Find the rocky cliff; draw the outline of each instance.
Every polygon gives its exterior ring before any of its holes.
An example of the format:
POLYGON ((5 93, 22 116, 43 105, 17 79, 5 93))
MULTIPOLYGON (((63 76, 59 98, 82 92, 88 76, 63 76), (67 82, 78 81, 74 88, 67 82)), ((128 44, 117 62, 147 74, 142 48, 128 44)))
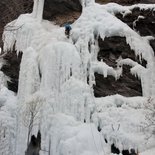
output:
MULTIPOLYGON (((142 95, 141 82, 135 76, 131 75, 130 71, 130 67, 126 65, 126 66, 123 67, 123 73, 121 77, 116 81, 114 77, 113 76, 109 76, 106 78, 105 78, 101 75, 97 74, 95 75, 96 81, 96 85, 94 85, 94 92, 96 97, 100 97, 109 95, 120 94, 124 96, 130 97, 133 96, 140 96, 142 95)), ((117 37, 104 38, 106 39, 104 41, 100 39, 99 40, 99 44, 100 50, 98 54, 98 59, 99 61, 103 60, 107 64, 112 67, 117 67, 117 59, 121 56, 123 59, 128 58, 129 58, 135 61, 138 61, 138 58, 135 57, 134 51, 130 49, 130 46, 126 43, 126 39, 123 37, 119 37, 115 36, 117 37)), ((145 62, 142 63, 145 65, 145 62)))
MULTIPOLYGON (((121 78, 117 81, 116 82, 114 78, 111 77, 107 77, 109 78, 105 79, 100 75, 96 74, 96 82, 95 91, 95 96, 99 97, 104 96, 110 95, 117 94, 117 93, 125 96, 140 96, 142 95, 141 88, 141 84, 139 80, 135 77, 129 73, 130 67, 126 65, 123 69, 123 74, 121 78)), ((129 58, 135 61, 139 60, 135 57, 134 53, 126 43, 126 42, 125 38, 117 37, 112 37, 110 38, 106 38, 103 42, 100 38, 99 41, 100 51, 98 57, 100 61, 101 59, 106 62, 109 66, 113 66, 116 65, 116 61, 120 55, 124 58, 129 58)), ((117 13, 116 16, 118 18, 125 23, 131 28, 144 37, 148 36, 152 36, 155 37, 155 10, 144 10, 137 7, 136 8, 132 10, 132 13, 125 16, 124 17, 121 13, 117 13)), ((155 52, 155 40, 150 40, 150 44, 152 47, 155 52)), ((143 61, 143 66, 145 66, 147 62, 143 61)), ((150 3, 152 2, 154 1, 150 1, 150 3)))
POLYGON ((140 3, 151 4, 155 3, 154 0, 97 0, 95 1, 102 4, 103 3, 107 3, 112 2, 120 4, 128 5, 140 3))
MULTIPOLYGON (((141 82, 135 77, 129 73, 130 68, 126 65, 123 69, 123 75, 117 82, 113 77, 109 76, 107 78, 103 78, 103 76, 96 74, 95 79, 96 77, 96 85, 94 85, 94 92, 96 97, 98 97, 116 94, 120 94, 126 96, 142 96, 141 82)), ((74 22, 80 15, 81 11, 81 7, 78 0, 46 0, 45 3, 44 15, 44 19, 47 19, 51 21, 55 21, 57 24, 62 25, 69 22, 70 23, 74 22)), ((100 50, 98 54, 98 60, 102 60, 106 62, 110 66, 116 66, 116 60, 121 56, 124 58, 129 58, 138 61, 134 54, 134 53, 126 42, 125 38, 115 36, 113 37, 107 38, 106 37, 104 41, 99 38, 99 44, 100 50)), ((138 33, 143 36, 155 36, 155 10, 142 10, 138 8, 133 9, 131 14, 129 14, 124 17, 121 13, 117 13, 115 16, 127 24, 138 33), (138 16, 144 17, 139 19, 138 16)), ((3 2, 0 2, 0 8, 2 8, 2 12, 0 18, 2 22, 0 26, 0 33, 2 34, 2 28, 5 24, 19 16, 19 14, 26 12, 30 12, 32 7, 32 0, 16 2, 17 0, 12 4, 9 3, 8 0, 3 0, 3 2)), ((10 90, 17 92, 18 88, 19 64, 20 66, 21 54, 17 57, 15 53, 9 53, 3 58, 6 60, 7 64, 3 66, 1 70, 8 76, 12 79, 8 84, 10 90)), ((133 4, 138 2, 145 3, 153 3, 153 0, 140 0, 134 1, 124 0, 98 0, 99 3, 115 2, 128 5, 133 4)), ((150 43, 155 52, 155 41, 151 39, 150 43)), ((147 62, 143 61, 143 66, 145 66, 147 62)))

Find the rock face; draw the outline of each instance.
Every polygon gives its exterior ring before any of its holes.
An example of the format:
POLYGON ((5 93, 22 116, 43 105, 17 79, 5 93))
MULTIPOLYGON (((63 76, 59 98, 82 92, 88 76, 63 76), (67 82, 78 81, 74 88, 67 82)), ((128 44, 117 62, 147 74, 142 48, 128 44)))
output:
MULTIPOLYGON (((68 21, 72 22, 79 17, 79 11, 80 13, 82 8, 79 1, 80 0, 45 0, 44 13, 44 19, 50 20, 51 21, 55 21, 58 23, 68 22, 68 21), (68 16, 69 16, 69 18, 65 18, 68 16), (60 21, 61 19, 62 21, 62 22, 60 21), (56 18, 59 17, 58 19, 56 18)), ((2 46, 2 42, 1 38, 3 31, 4 26, 9 22, 15 19, 21 14, 25 13, 32 12, 33 4, 33 0, 13 0, 11 4, 10 1, 11 0, 1 0, 0 3, 0 11, 1 9, 0 19, 1 23, 0 24, 0 46, 2 46)))
POLYGON ((8 84, 8 88, 13 91, 16 92, 18 91, 18 84, 19 74, 20 64, 22 55, 23 54, 19 53, 18 57, 15 51, 13 52, 10 53, 10 52, 5 55, 4 57, 5 63, 6 61, 5 65, 2 66, 1 71, 3 71, 5 75, 6 75, 11 79, 6 83, 8 84))
MULTIPOLYGON (((134 10, 133 8, 132 14, 129 14, 124 17, 123 18, 122 14, 118 14, 116 15, 119 19, 127 24, 133 29, 138 32, 141 36, 151 36, 155 37, 155 10, 140 10, 139 8, 135 8, 134 10), (139 19, 137 18, 140 17, 139 19)), ((155 40, 151 40, 150 43, 151 45, 155 52, 155 40)))
MULTIPOLYGON (((128 66, 124 66, 123 69, 123 74, 120 79, 116 81, 114 77, 110 76, 109 76, 106 78, 105 79, 102 75, 96 74, 95 75, 96 80, 96 84, 94 87, 94 93, 96 97, 102 97, 104 96, 118 94, 129 97, 134 96, 140 96, 142 95, 141 82, 135 77, 130 73, 130 67, 128 66)), ((99 44, 100 50, 98 54, 98 59, 99 61, 103 60, 107 64, 112 67, 116 67, 117 66, 116 61, 120 56, 125 59, 125 58, 129 58, 133 60, 138 62, 138 58, 136 58, 134 53, 126 43, 126 42, 125 38, 121 37, 112 37, 108 38, 105 38, 105 40, 99 39, 99 44)), ((146 64, 146 63, 144 60, 143 63, 144 67, 146 64)))
MULTIPOLYGON (((136 78, 132 75, 130 74, 130 70, 129 66, 125 66, 124 68, 123 66, 123 75, 117 82, 113 77, 109 76, 105 79, 104 80, 103 76, 97 74, 95 75, 96 79, 96 84, 94 87, 94 93, 96 97, 100 97, 110 95, 116 94, 120 94, 128 97, 135 96, 141 96, 142 94, 141 82, 136 78)), ((99 41, 100 50, 98 55, 98 59, 101 60, 101 59, 109 65, 115 67, 116 65, 116 61, 120 55, 124 58, 129 58, 133 60, 138 62, 138 58, 135 58, 135 57, 134 53, 126 43, 125 38, 115 37, 110 37, 112 38, 106 38, 103 42, 100 38, 99 41)), ((116 14, 117 19, 118 18, 125 23, 131 28, 141 35, 142 36, 151 36, 155 37, 155 11, 153 10, 141 10, 138 8, 134 8, 136 9, 133 9, 131 14, 126 15, 124 18, 122 14, 116 14)), ((150 44, 155 52, 155 40, 150 40, 150 44)), ((142 65, 146 67, 146 63, 144 60, 142 64, 142 65)))
MULTIPOLYGON (((79 17, 81 9, 81 6, 78 0, 45 0, 44 19, 56 21, 56 23, 61 25, 65 23, 66 22, 72 22, 76 20, 79 17)), ((33 0, 13 0, 11 4, 9 0, 3 0, 1 1, 0 2, 0 7, 1 11, 0 18, 1 23, 0 24, 0 47, 2 47, 2 38, 1 38, 3 31, 4 26, 9 22, 17 18, 20 14, 24 13, 31 12, 33 7, 33 0)), ((4 59, 6 63, 1 69, 9 78, 10 76, 10 81, 8 81, 8 88, 13 91, 16 92, 18 91, 18 81, 19 75, 20 63, 22 55, 17 56, 15 50, 14 52, 10 52, 6 55, 5 55, 4 59)))
POLYGON ((101 3, 105 3, 114 2, 120 4, 129 5, 139 3, 151 4, 155 3, 154 0, 97 0, 95 1, 101 3))
MULTIPOLYGON (((116 94, 120 94, 126 96, 141 96, 142 94, 141 84, 139 80, 129 73, 130 68, 128 66, 124 66, 123 71, 123 75, 117 82, 113 77, 109 76, 106 78, 98 74, 95 74, 96 80, 96 84, 94 87, 94 93, 96 97, 99 97, 116 94)), ((62 25, 67 22, 71 23, 77 19, 80 15, 81 11, 81 7, 79 1, 80 0, 45 0, 44 19, 47 19, 51 21, 55 21, 57 24, 62 25)), ((126 43, 125 38, 117 37, 111 37, 104 40, 99 39, 99 43, 100 49, 98 56, 99 62, 101 59, 106 62, 110 66, 116 67, 116 61, 120 55, 124 58, 129 58, 138 61, 138 57, 136 59, 134 53, 126 43)), ((149 36, 147 35, 155 36, 155 11, 151 10, 140 10, 139 8, 135 8, 132 12, 132 14, 128 14, 124 18, 121 13, 116 15, 117 17, 143 36, 149 36), (140 17, 138 21, 138 16, 143 16, 146 18, 141 18, 140 17)), ((2 8, 0 17, 1 21, 0 28, 0 36, 2 33, 2 31, 5 24, 11 21, 19 16, 19 14, 27 12, 31 12, 32 10, 33 0, 15 0, 10 5, 9 0, 0 1, 0 8, 2 8)), ((11 81, 8 82, 8 86, 10 90, 17 92, 18 88, 19 64, 20 66, 21 55, 17 57, 14 51, 13 53, 8 53, 4 58, 7 63, 1 69, 5 74, 11 78, 11 81)), ((136 0, 138 1, 132 0, 96 0, 101 3, 116 2, 121 4, 125 4, 129 5, 137 2, 144 3, 154 3, 154 0, 136 0)), ((155 51, 155 40, 149 42, 155 51)), ((145 66, 147 62, 143 62, 143 66, 145 66)), ((3 44, 0 42, 0 46, 3 44)))
POLYGON ((80 4, 79 0, 45 0, 45 4, 44 8, 45 6, 44 13, 44 19, 52 20, 52 19, 56 17, 56 16, 61 14, 66 15, 71 12, 78 12, 82 10, 82 8, 80 4))
POLYGON ((0 25, 0 47, 2 47, 2 42, 1 38, 3 31, 4 26, 8 23, 15 19, 21 14, 26 12, 30 12, 32 11, 33 1, 31 0, 12 0, 10 4, 10 0, 1 0, 0 3, 0 12, 1 10, 0 17, 0 22, 1 20, 0 25))

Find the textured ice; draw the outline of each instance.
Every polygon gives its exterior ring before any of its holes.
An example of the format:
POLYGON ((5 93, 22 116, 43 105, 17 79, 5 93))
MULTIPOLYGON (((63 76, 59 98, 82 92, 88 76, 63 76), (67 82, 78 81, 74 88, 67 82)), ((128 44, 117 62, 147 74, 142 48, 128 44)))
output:
MULTIPOLYGON (((110 155, 110 147, 112 143, 121 150, 133 148, 142 152, 155 146, 153 137, 146 141, 146 134, 143 130, 147 121, 145 116, 151 112, 145 106, 149 97, 153 97, 155 93, 155 70, 154 53, 148 41, 153 37, 142 37, 113 15, 119 12, 125 15, 132 12, 133 8, 138 7, 145 9, 147 8, 154 9, 155 5, 145 5, 123 6, 113 3, 102 5, 97 4, 92 0, 82 0, 81 3, 83 7, 82 13, 78 20, 72 24, 71 38, 67 39, 64 33, 64 28, 62 28, 42 19, 43 6, 44 0, 34 0, 34 5, 32 14, 25 14, 21 15, 15 20, 6 25, 3 35, 4 47, 5 52, 13 50, 14 44, 17 52, 22 51, 23 53, 20 69, 18 97, 17 101, 13 94, 5 88, 2 82, 0 104, 3 108, 0 109, 0 121, 4 121, 3 125, 10 129, 7 136, 4 147, 0 151, 8 151, 7 155, 11 155, 10 151, 17 155, 24 154, 26 148, 28 127, 24 124, 31 119, 30 113, 33 108, 37 113, 31 134, 36 134, 39 128, 42 134, 42 148, 41 155, 51 154, 52 155, 100 155, 98 154, 110 155), (123 71, 122 66, 127 65, 131 66, 131 72, 141 80, 143 95, 142 97, 126 98, 119 95, 108 96, 103 98, 95 98, 93 92, 93 85, 95 81, 94 73, 102 74, 105 78, 111 75, 117 80, 121 75, 123 71), (111 37, 116 36, 125 37, 130 47, 140 59, 145 59, 147 63, 146 68, 140 64, 130 59, 117 59, 118 68, 109 67, 104 61, 99 62, 96 57, 99 51, 98 36, 103 40, 107 37, 111 37), (108 142, 106 145, 105 138, 108 142), (100 128, 101 132, 97 132, 100 128), (16 109, 17 113, 15 118, 16 109)), ((151 133, 150 129, 147 133, 151 133)))

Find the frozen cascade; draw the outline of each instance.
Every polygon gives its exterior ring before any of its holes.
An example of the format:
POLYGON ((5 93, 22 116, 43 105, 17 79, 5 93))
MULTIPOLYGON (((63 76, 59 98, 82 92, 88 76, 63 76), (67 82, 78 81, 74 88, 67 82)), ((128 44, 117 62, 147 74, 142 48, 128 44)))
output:
MULTIPOLYGON (((140 78, 143 85, 142 89, 144 97, 145 96, 150 96, 150 94, 154 95, 154 91, 152 88, 153 81, 154 77, 154 54, 153 50, 147 41, 121 21, 111 14, 106 11, 105 8, 107 7, 100 5, 94 4, 94 5, 87 7, 83 10, 82 14, 78 20, 73 24, 73 28, 72 37, 73 41, 80 51, 84 57, 82 60, 84 61, 84 64, 89 64, 90 67, 91 65, 91 53, 88 52, 88 49, 89 43, 93 43, 95 39, 99 36, 104 40, 105 37, 117 36, 126 37, 126 41, 130 46, 132 50, 134 50, 136 56, 139 56, 140 60, 142 58, 147 61, 147 69, 141 78, 140 78)), ((85 65, 86 67, 89 65, 85 65)), ((115 10, 115 5, 114 8, 115 10)))
POLYGON ((41 21, 42 19, 43 12, 44 4, 44 0, 34 0, 33 12, 32 13, 34 18, 37 18, 38 21, 41 21))
POLYGON ((143 92, 143 96, 149 97, 155 95, 155 87, 154 54, 152 49, 147 40, 143 38, 114 16, 113 15, 115 11, 123 9, 129 11, 126 7, 123 8, 118 5, 111 6, 95 4, 94 0, 82 0, 83 11, 80 17, 72 26, 71 38, 68 40, 64 34, 64 28, 61 28, 47 21, 42 20, 42 16, 44 0, 34 0, 34 6, 32 14, 26 14, 20 15, 17 19, 6 25, 3 35, 4 47, 5 52, 13 50, 14 44, 17 52, 23 51, 23 55, 20 68, 19 87, 17 105, 19 110, 17 115, 18 125, 17 125, 19 133, 17 137, 16 155, 23 154, 26 149, 26 145, 28 129, 23 123, 28 122, 32 119, 29 115, 31 108, 37 112, 34 124, 30 133, 36 135, 37 130, 40 129, 42 134, 42 149, 48 151, 48 153, 40 152, 43 155, 47 154, 54 155, 97 155, 101 154, 110 155, 110 145, 114 143, 120 150, 134 148, 142 150, 152 146, 151 142, 147 146, 139 141, 145 141, 145 137, 141 135, 140 120, 144 123, 146 121, 143 115, 144 109, 143 103, 147 102, 147 98, 143 97, 131 98, 126 98, 119 95, 96 99, 93 94, 93 85, 95 81, 94 73, 102 74, 105 78, 111 74, 117 81, 122 73, 122 65, 131 65, 131 73, 141 79, 143 92), (146 68, 130 59, 118 59, 118 68, 113 68, 109 66, 103 61, 99 62, 97 56, 99 50, 98 41, 99 36, 104 40, 105 37, 117 36, 126 37, 126 41, 135 52, 135 55, 146 60, 148 64, 146 68), (136 120, 129 119, 132 112, 134 119, 139 114, 136 120), (101 134, 97 131, 96 127, 101 127, 101 134), (109 144, 105 143, 104 139, 108 140, 109 144), (128 126, 134 127, 129 129, 128 126), (133 133, 137 133, 136 137, 133 133))
MULTIPOLYGON (((22 143, 22 139, 27 139, 27 134, 23 136, 23 130, 26 134, 28 132, 27 123, 25 126, 25 121, 27 122, 29 123, 28 110, 32 110, 32 105, 36 102, 38 105, 40 101, 38 94, 42 94, 41 98, 46 98, 42 106, 39 111, 40 115, 44 115, 42 114, 49 109, 49 114, 51 113, 55 114, 58 112, 62 112, 74 116, 76 120, 90 122, 90 114, 93 107, 91 107, 93 101, 91 98, 93 97, 90 89, 88 85, 82 82, 86 82, 82 64, 80 56, 75 47, 71 44, 63 41, 65 37, 63 35, 60 39, 56 37, 59 36, 59 38, 64 31, 55 27, 50 24, 45 22, 41 23, 28 14, 24 15, 21 15, 18 19, 11 23, 6 26, 6 30, 3 35, 5 40, 3 41, 6 43, 4 46, 5 51, 13 49, 13 45, 16 41, 16 45, 15 47, 18 52, 23 50, 23 54, 20 71, 19 83, 18 100, 19 104, 18 125, 17 150, 17 154, 25 151, 26 147, 26 143, 23 143, 22 147, 18 148, 18 144, 22 143), (17 24, 18 28, 14 34, 11 36, 7 30, 8 27, 16 27, 17 24), (50 27, 55 28, 53 32, 49 31, 50 27), (72 85, 71 89, 67 91, 68 85, 72 85), (42 40, 44 37, 45 41, 42 40)), ((44 117, 41 119, 36 119, 40 126, 43 136, 46 131, 39 122, 44 122, 44 117)), ((35 132, 34 128, 38 128, 35 125, 31 134, 35 132)), ((42 137, 43 141, 47 137, 42 137)))
POLYGON ((23 53, 22 60, 20 68, 19 87, 18 92, 19 102, 23 103, 24 102, 29 98, 29 96, 33 95, 36 91, 38 91, 40 83, 39 68, 38 69, 37 56, 38 56, 36 52, 35 52, 33 48, 30 47, 23 53))
POLYGON ((15 129, 17 124, 16 123, 16 116, 17 108, 16 103, 17 101, 15 95, 4 86, 1 85, 0 92, 0 126, 1 130, 0 131, 0 154, 3 155, 3 154, 8 155, 13 155, 13 154, 15 151, 15 141, 16 131, 15 129))

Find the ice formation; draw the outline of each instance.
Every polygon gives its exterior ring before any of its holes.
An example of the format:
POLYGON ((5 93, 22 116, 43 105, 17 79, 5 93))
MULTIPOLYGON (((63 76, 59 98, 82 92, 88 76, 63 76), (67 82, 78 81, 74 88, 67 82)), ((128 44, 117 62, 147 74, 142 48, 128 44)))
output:
MULTIPOLYGON (((144 114, 145 108, 144 104, 148 102, 147 97, 155 95, 155 88, 154 53, 147 39, 142 37, 113 15, 118 12, 130 13, 135 6, 125 7, 113 3, 106 5, 101 5, 97 4, 92 0, 82 0, 83 11, 80 17, 76 22, 72 24, 72 29, 71 38, 67 39, 64 34, 64 28, 59 27, 47 21, 42 20, 42 16, 44 0, 34 0, 33 13, 20 15, 17 19, 6 25, 3 35, 4 47, 4 51, 13 50, 14 46, 17 52, 23 51, 23 55, 20 68, 19 84, 19 88, 16 101, 16 97, 9 93, 9 100, 13 98, 14 104, 15 100, 17 108, 10 117, 9 107, 6 111, 8 120, 13 119, 9 133, 6 138, 12 138, 5 141, 12 143, 5 145, 12 146, 11 151, 4 155, 15 155, 23 154, 26 149, 27 137, 29 123, 33 120, 33 126, 31 129, 31 134, 36 134, 39 128, 42 134, 42 148, 41 155, 49 154, 52 155, 97 155, 101 154, 110 155, 110 145, 113 144, 121 150, 133 148, 143 151, 154 146, 153 139, 149 139, 149 143, 145 144, 145 136, 142 131, 142 127, 146 122, 144 114), (127 98, 117 95, 98 99, 94 97, 92 85, 95 83, 94 73, 103 74, 104 78, 111 74, 117 81, 123 72, 122 65, 131 65, 131 72, 141 80, 143 92, 143 97, 127 98), (126 41, 135 52, 135 55, 146 60, 147 64, 146 68, 140 64, 129 59, 118 59, 118 68, 113 68, 109 66, 103 61, 99 62, 97 56, 99 50, 98 41, 99 36, 104 40, 105 37, 118 36, 125 37, 126 41), (29 113, 35 114, 34 119, 29 113), (98 132, 97 128, 101 128, 101 132, 98 132), (13 136, 16 140, 15 143, 12 139, 13 136), (105 143, 105 138, 108 143, 105 143)), ((155 8, 155 5, 137 5, 142 9, 149 8, 155 8)), ((3 110, 0 110, 0 115, 3 115, 3 110)), ((0 91, 1 94, 4 88, 8 91, 5 87, 0 91)), ((10 102, 5 99, 4 103, 10 102)), ((9 106, 3 105, 4 109, 9 106)), ((3 116, 0 120, 3 121, 3 116)))
POLYGON ((0 129, 1 127, 0 134, 0 154, 4 155, 5 154, 10 155, 8 154, 13 154, 15 151, 15 146, 16 128, 16 108, 17 110, 16 102, 17 102, 15 94, 10 91, 3 85, 1 85, 0 92, 0 129))

